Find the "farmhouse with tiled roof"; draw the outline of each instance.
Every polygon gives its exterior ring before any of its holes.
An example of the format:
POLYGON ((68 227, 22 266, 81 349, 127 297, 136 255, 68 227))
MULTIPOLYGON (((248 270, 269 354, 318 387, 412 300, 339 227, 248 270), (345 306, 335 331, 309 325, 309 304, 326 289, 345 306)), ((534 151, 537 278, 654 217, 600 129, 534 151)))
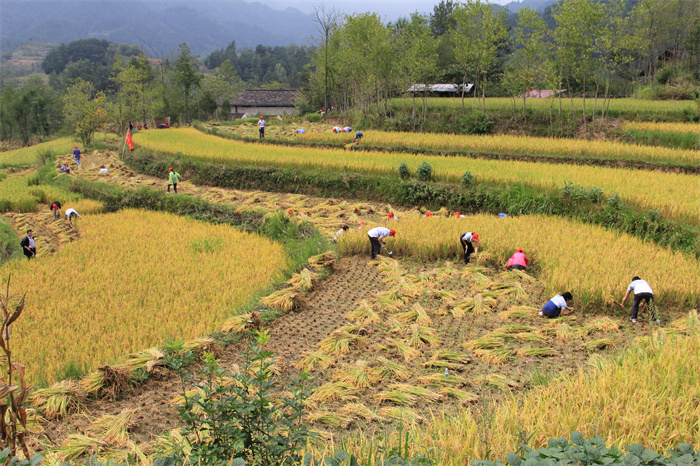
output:
POLYGON ((292 89, 271 90, 257 89, 249 89, 239 94, 230 102, 231 106, 231 119, 261 115, 290 115, 298 113, 295 103, 295 96, 297 91, 292 89))

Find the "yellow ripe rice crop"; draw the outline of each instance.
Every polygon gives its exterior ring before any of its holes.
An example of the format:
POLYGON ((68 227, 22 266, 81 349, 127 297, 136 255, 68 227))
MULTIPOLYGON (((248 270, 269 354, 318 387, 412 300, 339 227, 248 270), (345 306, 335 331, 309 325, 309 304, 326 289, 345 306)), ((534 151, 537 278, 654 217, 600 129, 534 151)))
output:
MULTIPOLYGON (((396 237, 386 239, 386 251, 392 251, 395 258, 408 255, 427 261, 442 259, 458 260, 463 254, 459 237, 466 232, 477 232, 480 238, 479 255, 483 251, 490 253, 498 264, 504 264, 517 248, 523 248, 532 265, 537 264, 545 281, 547 296, 568 290, 573 293, 577 305, 600 304, 611 305, 622 297, 633 276, 638 275, 650 283, 660 306, 672 303, 696 305, 700 286, 699 264, 697 260, 626 234, 612 232, 601 227, 567 220, 558 217, 526 216, 502 219, 495 216, 483 214, 459 218, 428 218, 407 216, 388 226, 396 230, 396 237)), ((341 236, 338 243, 338 250, 344 254, 369 254, 370 244, 365 230, 352 230, 341 236)))
POLYGON ((38 153, 45 151, 64 154, 73 152, 73 146, 77 144, 71 136, 61 138, 27 147, 19 149, 4 152, 0 152, 0 167, 7 166, 23 166, 35 164, 38 153))
POLYGON ((221 139, 215 136, 205 135, 192 128, 174 130, 141 132, 134 136, 135 143, 152 150, 173 154, 179 151, 188 156, 216 162, 242 163, 269 166, 322 169, 336 171, 348 171, 386 175, 395 173, 399 164, 405 162, 413 173, 424 160, 432 165, 434 179, 457 182, 465 171, 469 171, 480 181, 511 183, 523 183, 540 187, 559 189, 568 181, 590 188, 597 187, 609 195, 617 193, 624 199, 632 201, 641 207, 659 210, 666 215, 681 217, 694 223, 698 222, 697 207, 700 202, 700 185, 696 176, 672 173, 651 172, 603 167, 475 159, 441 156, 421 156, 403 153, 366 152, 293 147, 268 146, 221 139))
POLYGON ((700 126, 696 123, 664 122, 659 123, 653 122, 628 122, 623 125, 622 129, 625 130, 644 131, 665 132, 672 133, 693 134, 700 138, 700 126))
POLYGON ((13 329, 13 358, 26 365, 29 378, 34 382, 51 382, 56 374, 69 362, 89 370, 100 364, 124 360, 131 352, 163 344, 168 340, 187 341, 217 329, 224 320, 259 291, 270 285, 286 265, 286 258, 281 245, 261 237, 221 225, 214 225, 166 214, 132 210, 108 215, 84 215, 80 220, 81 240, 65 245, 55 255, 30 261, 13 260, 0 269, 1 286, 10 274, 12 290, 17 293, 27 292, 27 305, 21 320, 13 329), (197 247, 207 241, 211 248, 197 247))
MULTIPOLYGON (((487 421, 478 410, 467 409, 455 416, 440 414, 421 425, 412 425, 404 434, 411 437, 411 455, 420 452, 435 451, 441 466, 460 466, 487 456, 504 458, 507 452, 515 452, 522 442, 522 431, 532 436, 527 444, 536 448, 545 446, 549 437, 569 436, 572 431, 579 431, 588 439, 600 435, 608 446, 615 445, 621 449, 633 443, 639 443, 655 451, 663 451, 684 442, 696 445, 700 439, 699 417, 697 398, 688 395, 700 392, 700 378, 696 375, 700 363, 700 336, 695 332, 692 336, 656 336, 641 342, 621 355, 612 359, 597 358, 598 367, 559 378, 548 384, 536 387, 523 395, 514 395, 497 404, 487 421), (485 431, 489 440, 484 441, 485 431)), ((377 440, 361 434, 343 441, 347 453, 359 453, 362 447, 377 440)), ((401 444, 401 435, 396 433, 388 437, 389 445, 401 444)))
POLYGON ((71 193, 57 187, 46 185, 29 185, 28 182, 32 177, 32 175, 18 176, 8 177, 0 183, 0 212, 16 211, 29 212, 38 210, 38 203, 47 203, 59 200, 65 208, 68 202, 76 201, 80 198, 77 194, 71 193))
MULTIPOLYGON (((611 99, 607 105, 606 114, 616 118, 621 117, 628 120, 684 121, 684 111, 688 110, 693 111, 695 104, 691 101, 665 101, 625 98, 623 99, 611 99)), ((559 110, 559 98, 526 99, 526 107, 534 112, 548 116, 552 105, 552 111, 556 118, 559 110)), ((427 98, 429 111, 448 111, 461 114, 462 110, 462 98, 427 98)), ((485 102, 487 116, 492 110, 501 113, 513 113, 513 99, 505 98, 487 98, 485 102)), ((572 105, 578 117, 582 118, 583 104, 583 98, 571 98, 563 94, 561 100, 563 113, 571 114, 572 105)), ((394 106, 408 107, 412 105, 411 99, 405 99, 397 98, 392 101, 394 106)), ((471 111, 472 107, 479 109, 479 104, 474 102, 474 98, 466 98, 464 102, 467 112, 471 111)), ((592 117, 594 105, 594 99, 588 97, 585 102, 587 115, 592 117)), ((517 113, 522 114, 522 99, 516 99, 515 104, 517 113)), ((597 116, 600 115, 602 99, 598 99, 597 116)), ((422 103, 422 99, 415 101, 422 103)))
MULTIPOLYGON (((457 153, 477 153, 554 158, 629 161, 638 161, 667 164, 697 165, 700 161, 700 152, 693 150, 686 150, 604 141, 592 141, 576 139, 561 139, 525 136, 497 135, 466 135, 400 132, 368 131, 363 138, 363 143, 372 147, 395 148, 406 150, 424 150, 457 153)), ((340 138, 349 143, 355 135, 343 133, 339 135, 331 132, 305 133, 302 138, 322 142, 331 142, 340 138)))

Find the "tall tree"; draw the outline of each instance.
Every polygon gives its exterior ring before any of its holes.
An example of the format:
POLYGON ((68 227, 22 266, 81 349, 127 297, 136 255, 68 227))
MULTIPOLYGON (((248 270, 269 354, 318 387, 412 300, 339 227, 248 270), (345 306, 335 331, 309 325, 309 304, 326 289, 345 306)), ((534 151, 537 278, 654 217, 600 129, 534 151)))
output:
POLYGON ((65 121, 69 125, 73 127, 75 133, 85 145, 89 145, 91 141, 98 124, 104 123, 106 116, 106 111, 104 106, 105 100, 104 94, 100 91, 96 91, 92 84, 81 79, 77 79, 66 91, 63 97, 65 121))
POLYGON ((559 64, 565 71, 570 95, 573 99, 572 80, 578 79, 582 84, 583 125, 587 122, 586 106, 587 86, 596 67, 595 43, 596 39, 602 32, 604 10, 600 3, 586 0, 564 0, 553 9, 553 16, 557 25, 554 34, 558 49, 559 64))
POLYGON ((528 7, 518 10, 518 20, 514 30, 514 35, 513 39, 515 48, 513 60, 517 64, 516 69, 517 76, 516 83, 519 93, 523 96, 522 103, 524 118, 527 122, 526 102, 529 91, 533 88, 540 88, 544 80, 548 69, 549 51, 550 47, 547 41, 548 30, 543 19, 537 11, 528 7))
POLYGON ((198 71, 199 67, 197 61, 197 57, 192 55, 190 48, 185 42, 179 45, 178 53, 173 72, 174 74, 174 80, 181 90, 185 105, 184 113, 186 121, 190 120, 189 102, 193 91, 199 88, 202 78, 198 71))
POLYGON ((442 0, 439 4, 434 5, 433 11, 430 15, 430 31, 436 38, 446 34, 455 27, 455 21, 452 15, 455 9, 455 2, 451 0, 442 0))
MULTIPOLYGON (((454 37, 455 55, 463 70, 463 86, 466 86, 466 78, 470 70, 474 73, 478 91, 479 87, 482 93, 481 110, 485 112, 485 102, 487 79, 487 72, 498 56, 499 43, 508 37, 507 29, 505 24, 506 12, 493 5, 481 0, 466 0, 466 2, 458 5, 453 13, 456 24, 454 37)), ((464 112, 464 89, 462 95, 462 106, 464 112)))
POLYGON ((317 23, 319 32, 321 35, 320 45, 323 52, 324 62, 323 70, 324 76, 324 108, 328 108, 329 104, 328 100, 329 94, 329 56, 331 49, 329 46, 330 37, 334 29, 337 28, 341 17, 340 13, 334 8, 327 8, 324 3, 314 7, 315 21, 317 23))

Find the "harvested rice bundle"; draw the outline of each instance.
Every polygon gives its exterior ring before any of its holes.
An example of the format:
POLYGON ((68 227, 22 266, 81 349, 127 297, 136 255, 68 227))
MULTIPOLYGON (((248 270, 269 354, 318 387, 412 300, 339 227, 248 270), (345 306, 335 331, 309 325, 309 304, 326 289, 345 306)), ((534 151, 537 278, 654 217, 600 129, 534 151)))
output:
POLYGON ((50 419, 54 419, 60 417, 64 417, 68 414, 78 412, 81 406, 81 400, 84 399, 85 395, 77 381, 69 380, 59 382, 55 383, 50 387, 33 391, 29 398, 30 403, 42 412, 44 416, 50 419))
POLYGON ((309 372, 316 369, 324 370, 335 364, 336 358, 321 352, 310 352, 308 351, 302 354, 302 358, 293 366, 300 370, 309 372))
POLYGON ((480 397, 474 393, 451 387, 443 387, 438 390, 440 394, 454 398, 464 404, 478 401, 480 397))
POLYGON ((362 324, 367 323, 372 323, 380 321, 380 317, 378 313, 374 311, 372 306, 366 300, 362 300, 358 305, 358 308, 354 310, 347 313, 346 316, 348 319, 356 321, 362 324))
POLYGON ((345 405, 339 409, 339 413, 348 416, 352 418, 361 418, 368 421, 383 421, 386 419, 381 416, 371 409, 365 405, 361 403, 350 403, 345 405))

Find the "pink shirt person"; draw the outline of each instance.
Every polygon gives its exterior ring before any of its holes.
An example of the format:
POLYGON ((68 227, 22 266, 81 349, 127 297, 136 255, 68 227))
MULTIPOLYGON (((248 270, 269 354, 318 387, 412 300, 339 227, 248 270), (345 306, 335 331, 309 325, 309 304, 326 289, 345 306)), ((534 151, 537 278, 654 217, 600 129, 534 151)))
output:
POLYGON ((528 258, 527 258, 522 249, 518 248, 516 253, 513 254, 506 264, 506 268, 513 268, 522 270, 526 269, 529 262, 528 258))

